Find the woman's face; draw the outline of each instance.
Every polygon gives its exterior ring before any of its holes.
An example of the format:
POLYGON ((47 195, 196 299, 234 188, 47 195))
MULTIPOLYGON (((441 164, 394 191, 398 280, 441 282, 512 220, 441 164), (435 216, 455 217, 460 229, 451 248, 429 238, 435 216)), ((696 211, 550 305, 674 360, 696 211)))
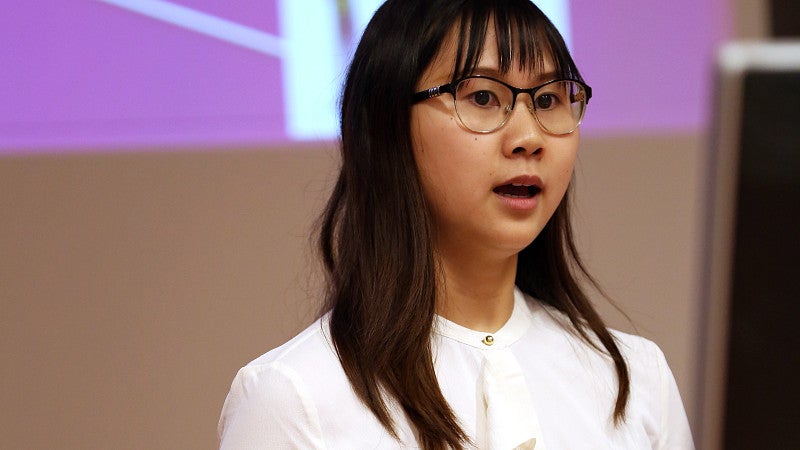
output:
MULTIPOLYGON (((527 94, 520 94, 515 107, 504 126, 491 133, 481 134, 470 131, 462 126, 456 114, 452 95, 445 94, 419 103, 412 108, 411 129, 415 157, 424 193, 434 221, 437 249, 442 256, 459 257, 471 259, 484 256, 492 258, 513 256, 532 242, 541 231, 562 199, 571 179, 579 141, 578 131, 560 136, 545 133, 525 106, 532 100, 527 94)), ((518 69, 515 63, 507 74, 500 73, 494 30, 490 27, 476 74, 492 76, 518 87, 533 87, 553 78, 553 64, 549 61, 541 74, 518 69)), ((431 65, 423 74, 417 85, 418 91, 449 83, 455 55, 455 33, 451 33, 431 65)))

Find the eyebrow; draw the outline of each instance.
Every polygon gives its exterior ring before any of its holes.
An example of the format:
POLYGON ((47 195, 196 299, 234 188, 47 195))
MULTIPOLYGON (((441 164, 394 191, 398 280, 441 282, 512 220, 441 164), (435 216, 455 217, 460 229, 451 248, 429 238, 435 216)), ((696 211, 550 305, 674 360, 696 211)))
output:
MULTIPOLYGON (((505 74, 495 68, 478 66, 475 70, 470 73, 470 75, 479 75, 486 76, 499 79, 505 81, 505 74)), ((550 71, 538 74, 535 79, 542 82, 554 80, 558 78, 558 74, 554 71, 550 71)))

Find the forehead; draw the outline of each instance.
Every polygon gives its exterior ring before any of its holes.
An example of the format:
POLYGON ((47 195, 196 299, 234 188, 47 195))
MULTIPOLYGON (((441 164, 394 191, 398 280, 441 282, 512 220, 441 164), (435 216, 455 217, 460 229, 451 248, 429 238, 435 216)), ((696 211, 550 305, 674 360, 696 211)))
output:
MULTIPOLYGON (((507 70, 502 70, 501 66, 500 43, 494 25, 491 20, 487 25, 485 37, 473 64, 466 60, 469 55, 469 32, 465 33, 463 40, 460 36, 458 26, 453 26, 447 34, 431 63, 423 73, 419 83, 424 84, 423 80, 445 83, 462 75, 477 74, 491 75, 501 78, 513 75, 514 78, 523 78, 533 80, 539 80, 545 75, 550 76, 555 73, 556 69, 549 43, 537 46, 542 49, 541 54, 523 64, 521 57, 521 50, 508 44, 507 53, 503 58, 511 62, 507 70), (458 59, 459 46, 462 54, 460 62, 458 59)), ((512 35, 503 37, 509 41, 516 37, 512 35)))

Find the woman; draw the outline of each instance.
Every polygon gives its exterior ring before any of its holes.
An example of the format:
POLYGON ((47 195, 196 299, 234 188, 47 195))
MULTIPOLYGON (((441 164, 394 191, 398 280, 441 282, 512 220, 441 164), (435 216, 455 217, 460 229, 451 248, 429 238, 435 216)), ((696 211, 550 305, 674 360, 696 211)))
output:
POLYGON ((591 96, 556 29, 535 5, 526 0, 389 0, 378 10, 363 35, 349 71, 342 100, 342 163, 339 177, 323 217, 319 243, 328 274, 327 308, 322 318, 291 341, 246 365, 236 376, 222 412, 219 430, 222 448, 459 448, 512 449, 692 448, 691 436, 676 385, 660 350, 648 340, 607 330, 577 281, 586 274, 575 250, 570 229, 568 192, 579 141, 578 127, 591 96))

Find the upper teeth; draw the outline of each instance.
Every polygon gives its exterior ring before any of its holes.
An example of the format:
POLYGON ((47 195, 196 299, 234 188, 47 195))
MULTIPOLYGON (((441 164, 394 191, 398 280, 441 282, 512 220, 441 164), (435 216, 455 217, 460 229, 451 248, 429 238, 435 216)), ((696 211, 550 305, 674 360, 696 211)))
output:
POLYGON ((529 186, 529 185, 513 183, 512 182, 512 186, 519 187, 525 187, 529 186))

